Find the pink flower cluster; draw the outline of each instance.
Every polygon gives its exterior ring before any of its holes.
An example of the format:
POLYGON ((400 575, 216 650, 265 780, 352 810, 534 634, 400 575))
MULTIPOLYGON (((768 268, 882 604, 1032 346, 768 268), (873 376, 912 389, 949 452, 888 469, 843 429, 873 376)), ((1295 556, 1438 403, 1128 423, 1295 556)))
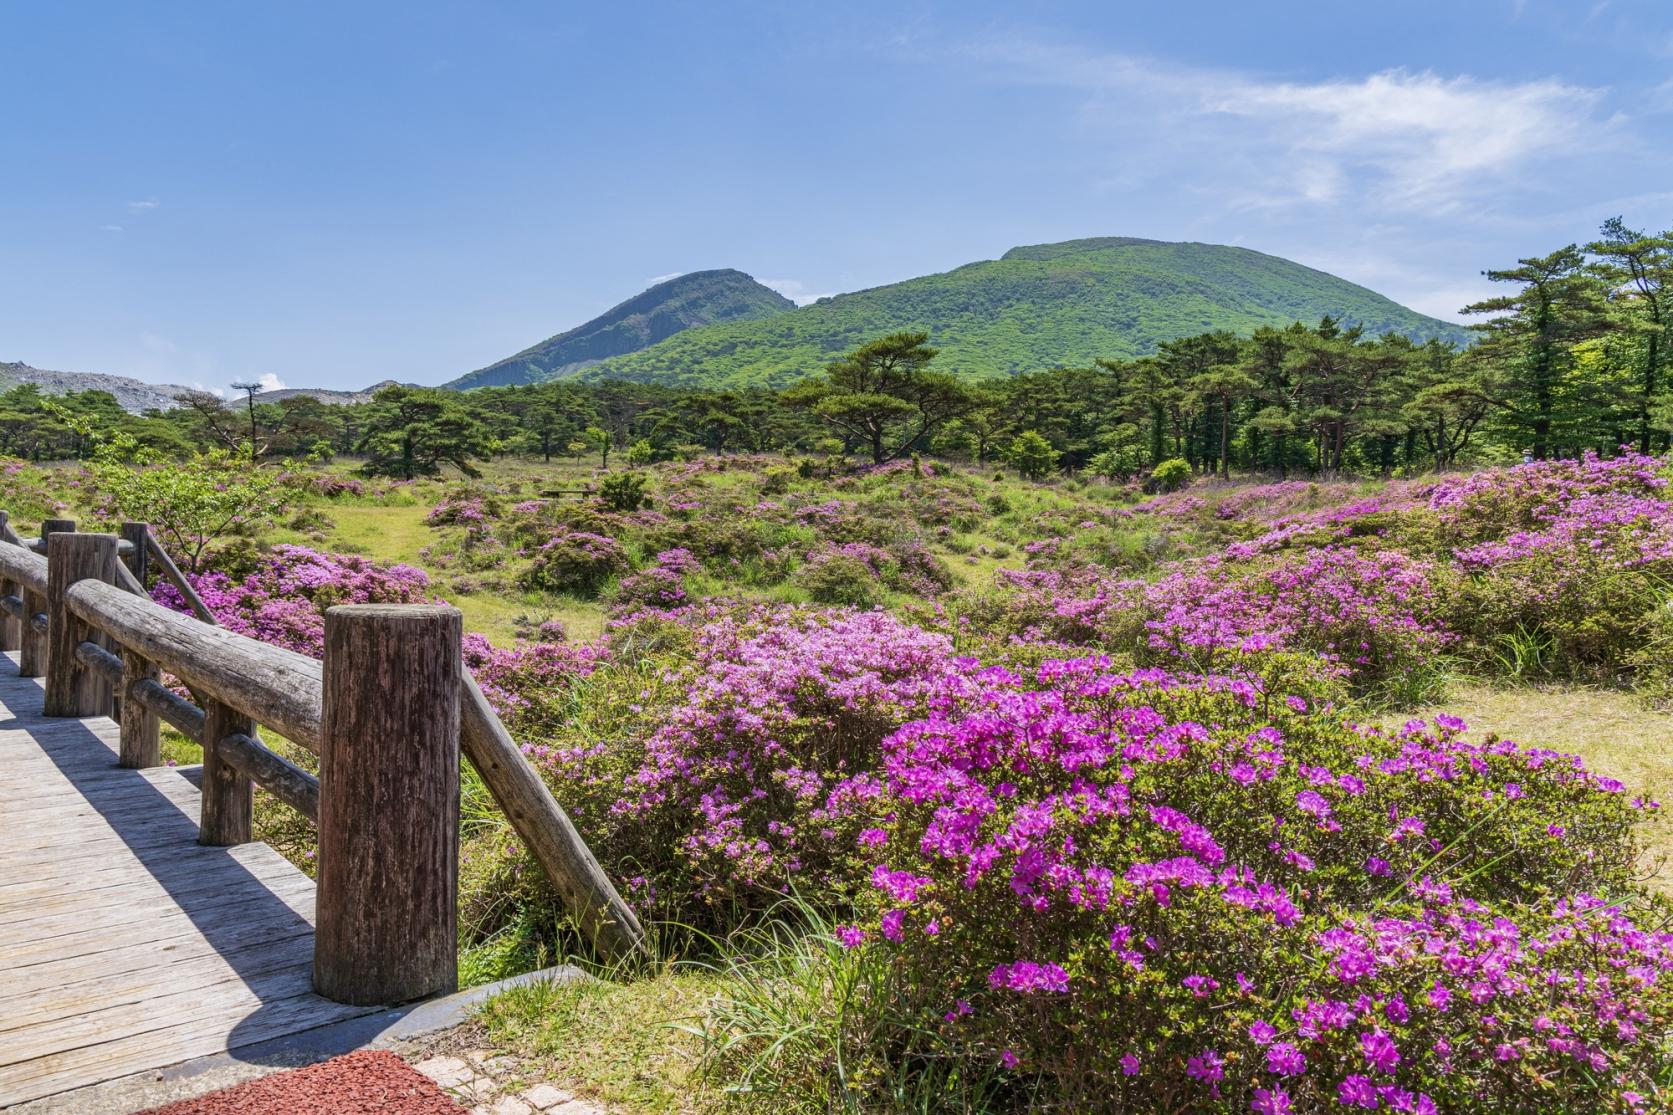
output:
MULTIPOLYGON (((318 658, 323 654, 325 609, 338 604, 373 603, 416 603, 428 600, 429 581, 424 571, 405 564, 383 565, 359 556, 327 553, 296 545, 279 545, 270 550, 259 569, 238 581, 218 571, 189 576, 190 582, 221 625, 234 632, 318 658)), ((170 583, 161 580, 154 591, 155 600, 178 611, 190 612, 190 607, 170 583)))
POLYGON ((948 1041, 1056 1079, 1056 1095, 1134 1087, 1133 1099, 1178 1087, 1177 1067, 1199 1096, 1259 1111, 1352 1105, 1423 1112, 1490 1094, 1515 1106, 1558 1080, 1568 1096, 1653 1090, 1673 1020, 1673 934, 1642 925, 1624 908, 1593 896, 1628 884, 1635 850, 1624 836, 1633 812, 1618 783, 1589 774, 1576 759, 1503 741, 1471 742, 1459 722, 1414 723, 1397 733, 1354 732, 1300 700, 1272 703, 1250 681, 1112 671, 1102 658, 1046 662, 1032 678, 993 668, 943 679, 929 712, 884 740, 883 785, 855 776, 884 825, 871 874, 876 934, 850 926, 849 942, 894 950, 916 986, 944 989, 948 1041), (1091 1029, 1123 1035, 1118 1043, 1076 1041, 1091 1029), (1593 835, 1585 848, 1559 834, 1584 828, 1593 835))

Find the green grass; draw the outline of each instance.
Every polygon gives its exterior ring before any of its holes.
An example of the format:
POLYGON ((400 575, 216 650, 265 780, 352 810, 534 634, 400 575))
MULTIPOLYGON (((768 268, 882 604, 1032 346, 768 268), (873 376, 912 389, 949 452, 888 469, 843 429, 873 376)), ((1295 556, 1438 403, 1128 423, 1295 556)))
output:
POLYGON ((673 1115, 716 1110, 726 1099, 703 1084, 696 1071, 702 1043, 681 1025, 698 1021, 722 982, 717 975, 695 969, 670 969, 650 978, 627 981, 593 980, 565 983, 545 981, 514 988, 488 1001, 479 1017, 495 1047, 513 1050, 521 1057, 536 1062, 547 1078, 638 1115, 673 1115))

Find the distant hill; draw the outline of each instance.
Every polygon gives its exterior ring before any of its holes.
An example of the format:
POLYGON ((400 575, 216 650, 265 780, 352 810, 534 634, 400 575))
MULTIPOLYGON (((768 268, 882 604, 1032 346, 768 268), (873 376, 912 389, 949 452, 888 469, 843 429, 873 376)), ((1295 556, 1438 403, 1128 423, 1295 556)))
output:
POLYGON ((781 386, 817 371, 842 353, 893 330, 923 330, 941 351, 936 367, 970 378, 994 377, 1058 366, 1088 365, 1097 357, 1130 358, 1152 353, 1164 341, 1220 328, 1246 334, 1261 326, 1315 321, 1327 314, 1376 334, 1391 330, 1421 340, 1435 337, 1465 343, 1470 335, 1460 326, 1420 314, 1364 287, 1285 259, 1234 246, 1110 237, 1013 248, 998 260, 971 263, 951 271, 833 297, 785 313, 685 330, 654 346, 583 367, 577 374, 586 381, 613 378, 702 387, 781 386))
POLYGON ((795 308, 793 302, 738 270, 725 269, 694 272, 661 282, 589 321, 488 366, 443 385, 462 390, 480 387, 514 385, 566 377, 603 359, 638 351, 693 327, 765 319, 795 308))
POLYGON ((390 386, 419 386, 415 384, 402 384, 392 379, 386 379, 361 390, 342 390, 307 388, 285 388, 257 393, 254 397, 257 403, 278 403, 293 397, 309 397, 328 404, 339 405, 359 404, 369 402, 377 391, 390 386))
POLYGON ((149 409, 167 410, 177 406, 177 396, 193 390, 180 385, 152 384, 128 377, 91 373, 62 372, 39 369, 20 362, 0 362, 0 389, 7 389, 25 383, 34 383, 47 395, 59 395, 74 391, 99 390, 110 392, 125 410, 136 413, 149 409))

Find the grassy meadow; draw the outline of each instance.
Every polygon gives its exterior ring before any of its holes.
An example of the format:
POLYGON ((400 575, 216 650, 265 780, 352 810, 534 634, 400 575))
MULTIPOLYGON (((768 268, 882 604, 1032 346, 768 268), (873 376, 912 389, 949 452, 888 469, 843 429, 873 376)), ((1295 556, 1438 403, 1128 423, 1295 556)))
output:
MULTIPOLYGON (((1038 1102, 1119 1109, 1163 1088, 1186 1110, 1266 1104, 1277 1087, 1304 1110, 1345 1090, 1423 1109, 1417 1097, 1650 1095, 1666 1070, 1639 1045, 1673 1010, 1648 983, 1598 1002, 1594 984, 1558 988, 1537 1007, 1523 989, 1571 957, 1565 920, 1606 901, 1615 921, 1586 947, 1660 959, 1673 837, 1653 799, 1673 780, 1667 646, 1673 528, 1662 459, 1630 456, 1382 480, 1194 479, 1172 490, 923 460, 861 470, 820 458, 736 454, 601 471, 591 461, 494 461, 477 479, 365 480, 350 462, 292 470, 272 520, 214 540, 196 581, 229 628, 315 654, 322 609, 346 601, 446 599, 465 613, 467 664, 648 928, 648 955, 628 964, 599 963, 468 767, 462 813, 461 978, 473 984, 569 959, 590 968, 594 981, 526 987, 491 1000, 476 1023, 483 1040, 626 1112, 1024 1110, 1038 1102), (1557 1019, 1606 1065, 1575 1076, 1567 1049, 1532 1045, 1557 1019), (1485 911, 1542 946, 1483 948, 1468 927, 1485 911), (1346 1027, 1319 1013, 1353 994, 1362 1021, 1346 1027), (1435 1006, 1460 972, 1472 1006, 1435 1006), (1384 1051, 1376 1075, 1360 1072, 1356 1041, 1384 1051), (1505 1039, 1461 1060, 1433 1049, 1473 1048, 1497 1027, 1505 1039), (1599 1030, 1600 1011, 1631 1011, 1633 1027, 1599 1030), (1506 1076, 1502 1064, 1544 1057, 1535 1076, 1506 1076), (542 499, 541 491, 584 485, 597 496, 542 499)), ((96 523, 114 510, 75 465, 14 469, 22 508, 62 505, 96 523)), ((257 831, 306 868, 314 855, 308 826, 263 798, 257 831)), ((166 756, 193 762, 196 747, 174 736, 166 756)))

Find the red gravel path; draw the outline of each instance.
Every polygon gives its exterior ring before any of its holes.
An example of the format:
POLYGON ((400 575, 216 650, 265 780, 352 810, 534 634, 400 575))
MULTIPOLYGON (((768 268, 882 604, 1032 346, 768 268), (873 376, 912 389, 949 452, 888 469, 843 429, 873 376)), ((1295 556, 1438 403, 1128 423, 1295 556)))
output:
POLYGON ((217 1092, 155 1108, 141 1115, 364 1115, 463 1115, 463 1111, 437 1085, 388 1051, 361 1051, 303 1068, 274 1074, 217 1092))

